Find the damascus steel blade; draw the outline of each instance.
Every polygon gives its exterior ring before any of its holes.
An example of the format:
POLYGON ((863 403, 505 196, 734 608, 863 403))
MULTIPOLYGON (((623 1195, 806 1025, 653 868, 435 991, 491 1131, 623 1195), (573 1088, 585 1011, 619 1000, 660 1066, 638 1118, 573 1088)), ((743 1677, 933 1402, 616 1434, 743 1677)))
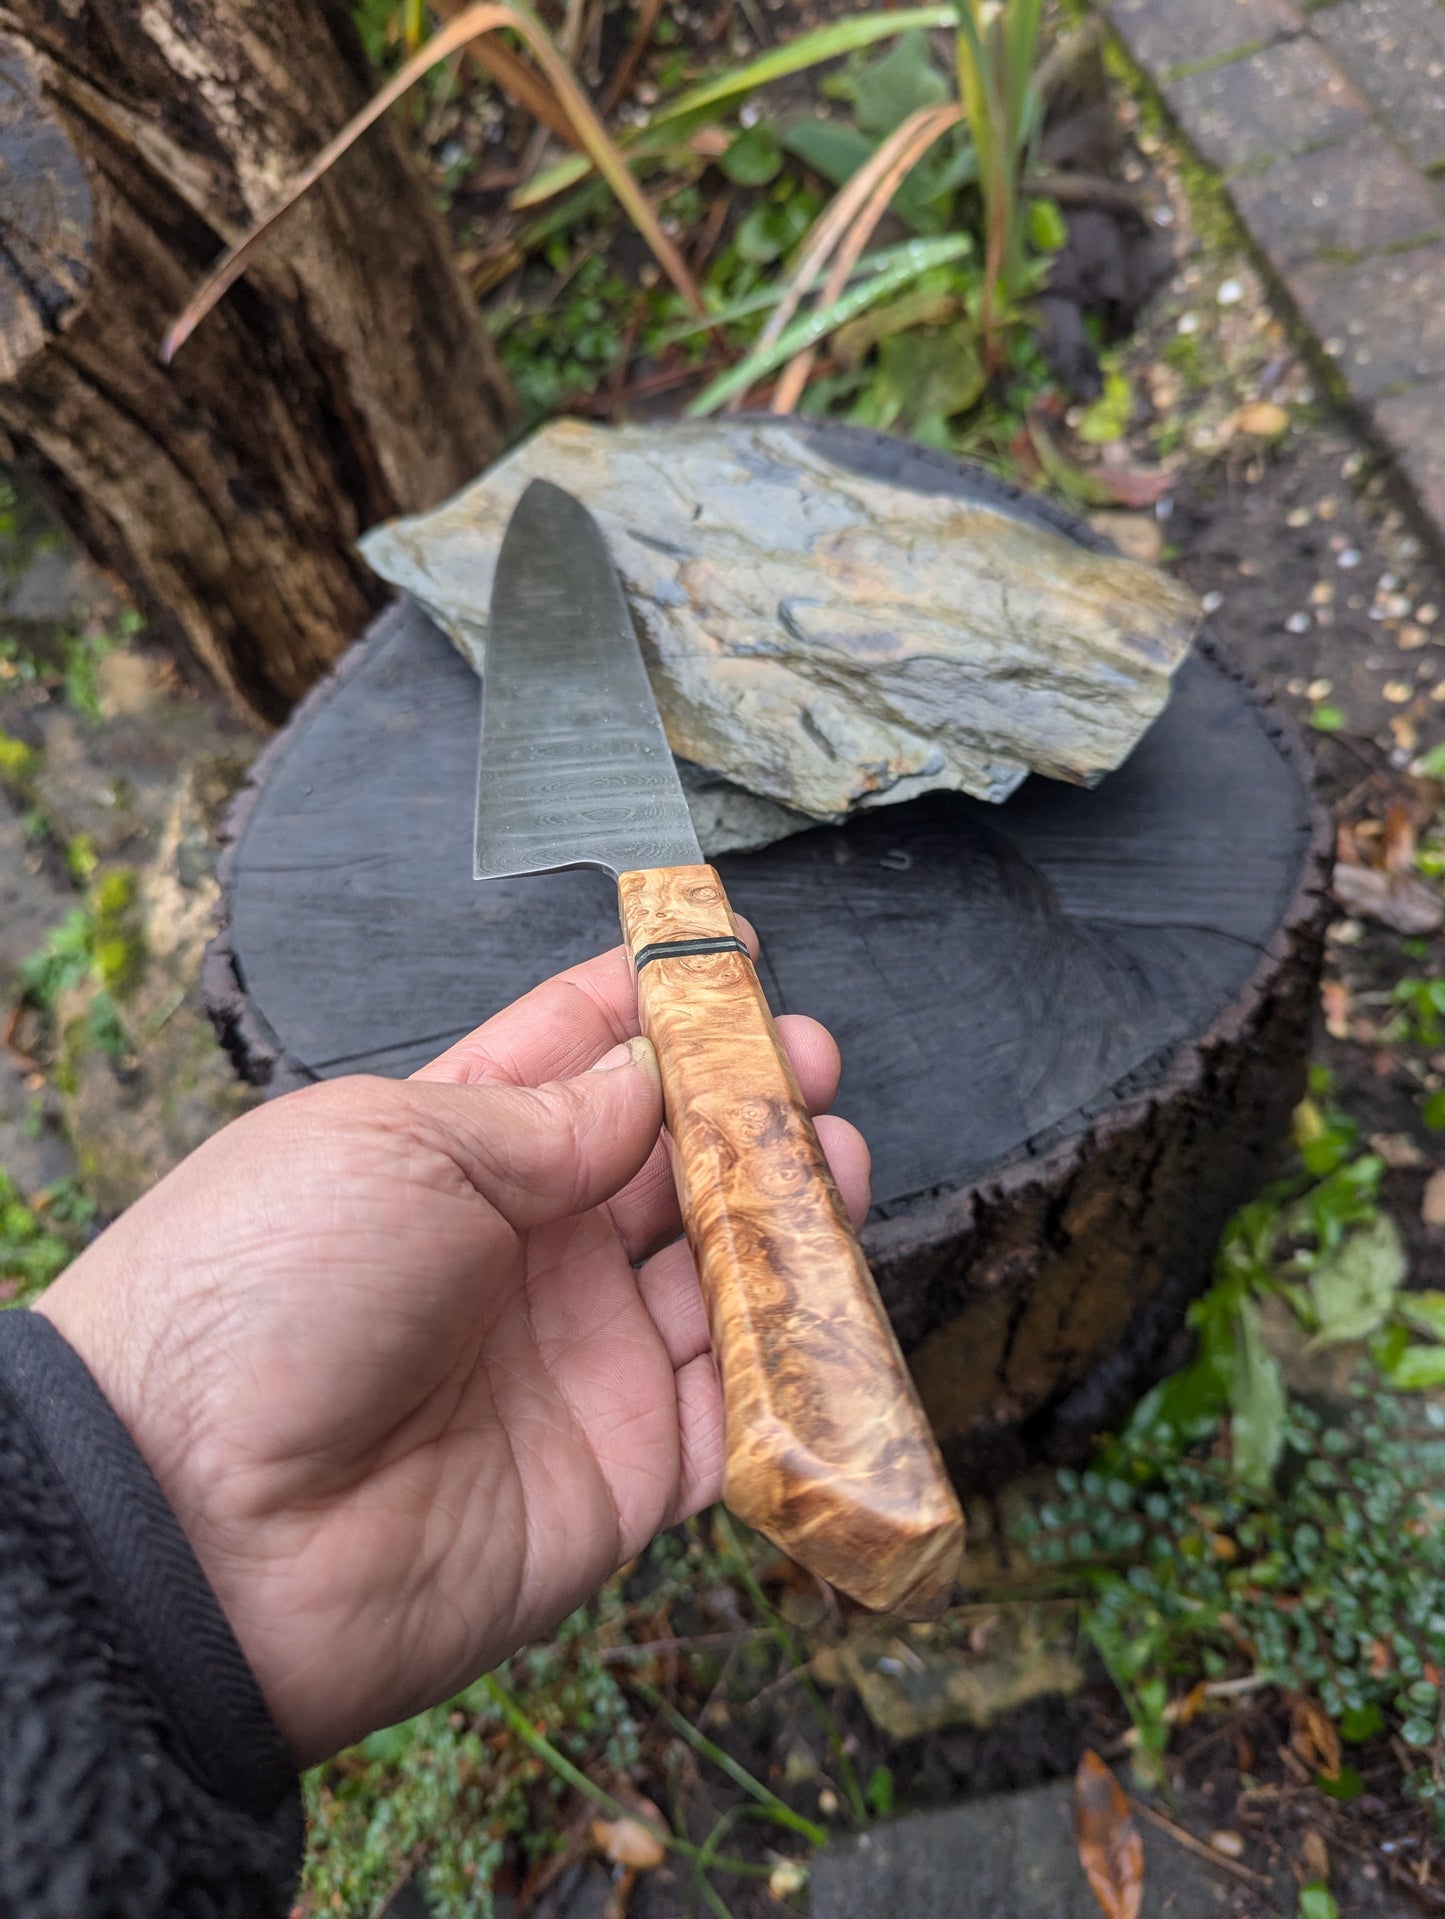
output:
POLYGON ((521 498, 507 529, 499 557, 489 613, 484 666, 474 865, 476 879, 519 875, 576 866, 597 866, 615 877, 624 871, 701 863, 703 858, 640 652, 636 632, 602 533, 589 512, 565 490, 535 479, 521 498))

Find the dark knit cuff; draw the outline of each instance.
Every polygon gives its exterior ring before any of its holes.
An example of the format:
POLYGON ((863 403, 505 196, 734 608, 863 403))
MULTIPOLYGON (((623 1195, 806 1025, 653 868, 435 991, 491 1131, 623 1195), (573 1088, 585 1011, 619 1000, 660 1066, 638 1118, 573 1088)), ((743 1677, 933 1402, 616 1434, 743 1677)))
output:
POLYGON ((227 1618, 150 1469, 77 1353, 44 1315, 13 1309, 0 1311, 0 1396, 24 1422, 55 1475, 57 1493, 68 1501, 102 1601, 168 1720, 178 1757, 199 1787, 262 1824, 294 1824, 298 1850, 300 1826, 296 1768, 227 1618))

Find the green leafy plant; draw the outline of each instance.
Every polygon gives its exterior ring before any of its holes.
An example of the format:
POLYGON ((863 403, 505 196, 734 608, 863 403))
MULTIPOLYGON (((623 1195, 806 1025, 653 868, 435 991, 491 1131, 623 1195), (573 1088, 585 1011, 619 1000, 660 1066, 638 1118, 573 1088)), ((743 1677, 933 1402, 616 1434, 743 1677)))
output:
POLYGON ((30 1304, 70 1261, 82 1245, 95 1214, 94 1205, 73 1180, 66 1180, 26 1199, 6 1169, 0 1167, 0 1306, 21 1306, 30 1304))
MULTIPOLYGON (((86 988, 82 1030, 85 1043, 115 1061, 125 1061, 134 1050, 124 1024, 120 1005, 136 986, 146 959, 134 871, 116 867, 93 879, 85 897, 47 937, 42 947, 21 965, 21 978, 27 997, 43 1014, 55 1016, 65 995, 86 988)), ((82 838, 66 849, 77 877, 84 871, 95 872, 94 852, 82 838)))
POLYGON ((1389 1039, 1424 1048, 1438 1048, 1445 1039, 1445 977, 1407 976, 1396 983, 1390 995, 1391 1001, 1400 1011, 1386 1033, 1389 1039))
POLYGON ((27 794, 41 763, 41 753, 26 742, 0 731, 0 784, 23 799, 27 794))
POLYGON ((1007 307, 1028 292, 1024 182, 1039 129, 1040 109, 1033 77, 1041 0, 956 0, 958 23, 956 54, 959 90, 973 137, 984 204, 986 249, 981 325, 987 352, 995 365, 1001 362, 1000 330, 1007 307))
MULTIPOLYGON (((947 443, 949 420, 968 411, 1010 360, 1010 338, 1025 298, 1043 283, 1049 255, 1065 238, 1058 208, 1026 197, 1040 110, 1033 70, 1039 26, 1036 0, 984 7, 957 0, 952 76, 936 66, 924 32, 912 29, 882 55, 854 63, 828 85, 855 111, 853 126, 807 118, 780 124, 766 151, 788 150, 838 185, 838 192, 800 245, 782 297, 747 357, 694 400, 691 413, 711 413, 783 366, 771 403, 774 412, 790 413, 803 398, 819 341, 830 337, 858 392, 865 355, 874 358, 866 408, 851 415, 885 427, 901 424, 926 441, 947 443), (860 254, 890 209, 919 233, 910 272, 903 261, 872 283, 851 284, 860 254), (982 259, 974 259, 970 195, 981 202, 982 259), (792 318, 806 298, 814 304, 804 319, 792 318)), ((847 373, 832 378, 828 396, 834 402, 851 386, 847 373)), ((750 150, 765 151, 753 127, 750 150)))
MULTIPOLYGON (((424 1882, 429 1907, 444 1919, 483 1919, 494 1910, 492 1886, 505 1861, 539 1871, 562 1846, 578 1798, 606 1819, 633 1821, 690 1873, 692 1900, 728 1919, 713 1875, 767 1879, 773 1869, 723 1849, 741 1820, 761 1820, 782 1835, 777 1843, 819 1847, 827 1838, 824 1828, 801 1815, 698 1729, 663 1692, 636 1672, 606 1663, 599 1647, 626 1630, 625 1573, 561 1626, 551 1642, 524 1650, 450 1702, 401 1725, 380 1731, 306 1777, 309 1837, 301 1911, 371 1912, 412 1871, 424 1882), (699 1844, 688 1838, 680 1818, 672 1828, 638 1800, 633 1782, 643 1766, 640 1728, 656 1722, 743 1794, 699 1844)), ((664 1533, 645 1555, 646 1609, 686 1600, 696 1584, 731 1574, 757 1582, 735 1535, 720 1556, 664 1533)), ((758 1601, 777 1625, 776 1616, 758 1591, 758 1601)))
POLYGON ((89 626, 65 636, 62 643, 62 671, 65 696, 71 707, 92 723, 98 723, 101 717, 99 669, 104 659, 141 630, 143 623, 139 613, 127 608, 112 626, 89 626))
MULTIPOLYGON (((1040 111, 1032 70, 1040 17, 1038 0, 907 8, 832 22, 686 91, 650 114, 646 127, 610 136, 565 60, 523 0, 465 7, 438 0, 446 21, 281 196, 275 209, 220 260, 167 334, 167 359, 240 273, 270 227, 387 107, 436 63, 465 48, 507 92, 579 150, 532 180, 511 201, 515 208, 535 208, 597 173, 654 254, 685 308, 709 329, 725 325, 668 236, 690 223, 660 215, 640 190, 638 173, 661 168, 672 178, 666 199, 683 196, 710 158, 754 199, 729 236, 726 250, 746 267, 778 267, 790 276, 742 371, 710 386, 693 410, 708 412, 782 367, 774 409, 788 412, 799 402, 819 342, 881 305, 893 311, 850 339, 854 389, 861 358, 877 358, 879 424, 901 424, 935 442, 979 399, 988 377, 1013 363, 1008 334, 1063 230, 1056 207, 1026 202, 1026 183, 1040 111), (739 124, 719 154, 719 119, 776 81, 887 42, 882 57, 853 65, 837 84, 855 111, 852 127, 816 121, 739 124), (946 257, 925 252, 857 283, 855 269, 869 236, 891 207, 923 238, 949 247, 946 257), (809 231, 809 192, 783 164, 789 154, 843 185, 809 231), (925 30, 953 29, 952 72, 937 67, 925 30), (944 273, 973 253, 974 204, 982 204, 983 258, 966 270, 944 273), (510 50, 503 29, 519 37, 532 65, 510 50), (925 306, 899 307, 897 296, 923 293, 925 306), (813 310, 794 321, 805 296, 813 310)), ((594 355, 529 374, 520 336, 530 329, 515 316, 503 324, 527 386, 561 397, 594 355)), ((523 235, 522 253, 568 227, 572 211, 523 235)))
MULTIPOLYGON (((1318 1699, 1345 1737, 1363 1737, 1389 1718, 1407 1749, 1428 1755, 1440 1740, 1445 1614, 1440 1605, 1445 1545, 1437 1514, 1445 1483, 1445 1409, 1361 1386, 1346 1422, 1291 1403, 1281 1425, 1278 1475, 1268 1490, 1245 1485, 1226 1454, 1197 1444, 1184 1451, 1168 1428, 1125 1439, 1097 1471, 1060 1474, 1057 1494, 1023 1528, 1031 1552, 1042 1565, 1076 1567, 1088 1593, 1083 1622, 1133 1712, 1143 1753, 1158 1758, 1168 1740, 1170 1692, 1237 1673, 1318 1699)), ((1412 1790, 1433 1804, 1443 1799, 1436 1766, 1423 1762, 1409 1773, 1412 1790)), ((1348 1797, 1350 1781, 1333 1784, 1348 1797)))
MULTIPOLYGON (((1134 1721, 1140 1768, 1159 1778, 1178 1689, 1243 1677, 1318 1700, 1348 1744, 1394 1726, 1405 1749, 1423 1756, 1408 1767, 1410 1788, 1444 1818, 1445 1610, 1438 1601, 1445 1569, 1445 1407, 1403 1390, 1445 1384, 1445 1294, 1407 1291, 1403 1241, 1377 1201, 1382 1162, 1360 1148, 1356 1125, 1329 1105, 1330 1079, 1318 1072, 1295 1120, 1300 1171, 1236 1215, 1221 1245, 1214 1284, 1190 1314, 1198 1345, 1193 1361, 1152 1390, 1089 1471, 1059 1473, 1056 1494, 1026 1517, 1019 1531, 1036 1563, 1080 1585, 1084 1629, 1115 1681, 1134 1721), (1261 1307, 1270 1299, 1288 1304, 1303 1336, 1303 1352, 1334 1343, 1358 1345, 1362 1356, 1343 1416, 1291 1397, 1264 1337, 1261 1307)), ((1320 1783, 1338 1798, 1360 1791, 1359 1773, 1346 1765, 1320 1783)))

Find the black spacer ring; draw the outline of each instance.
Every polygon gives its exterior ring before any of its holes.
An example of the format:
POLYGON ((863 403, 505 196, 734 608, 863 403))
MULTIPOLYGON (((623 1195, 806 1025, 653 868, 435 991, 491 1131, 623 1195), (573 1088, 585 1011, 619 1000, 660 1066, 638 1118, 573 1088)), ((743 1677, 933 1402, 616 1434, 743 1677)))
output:
POLYGON ((748 950, 741 940, 731 935, 650 943, 639 950, 634 962, 635 972, 639 973, 646 964, 655 959, 667 957, 683 957, 735 951, 749 957, 748 950))

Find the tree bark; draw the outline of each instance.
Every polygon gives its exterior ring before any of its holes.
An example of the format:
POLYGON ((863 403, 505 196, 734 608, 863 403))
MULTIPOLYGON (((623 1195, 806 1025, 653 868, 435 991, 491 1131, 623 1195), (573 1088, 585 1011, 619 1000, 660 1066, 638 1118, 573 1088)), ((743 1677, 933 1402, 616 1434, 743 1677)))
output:
POLYGON ((343 0, 0 0, 0 456, 35 477, 89 553, 119 575, 165 634, 190 646, 234 697, 265 721, 279 720, 386 596, 352 546, 369 523, 435 503, 493 458, 501 442, 507 386, 451 255, 429 188, 392 121, 377 125, 286 219, 260 260, 165 369, 156 358, 164 330, 213 258, 271 206, 279 189, 365 100, 373 83, 343 0))

